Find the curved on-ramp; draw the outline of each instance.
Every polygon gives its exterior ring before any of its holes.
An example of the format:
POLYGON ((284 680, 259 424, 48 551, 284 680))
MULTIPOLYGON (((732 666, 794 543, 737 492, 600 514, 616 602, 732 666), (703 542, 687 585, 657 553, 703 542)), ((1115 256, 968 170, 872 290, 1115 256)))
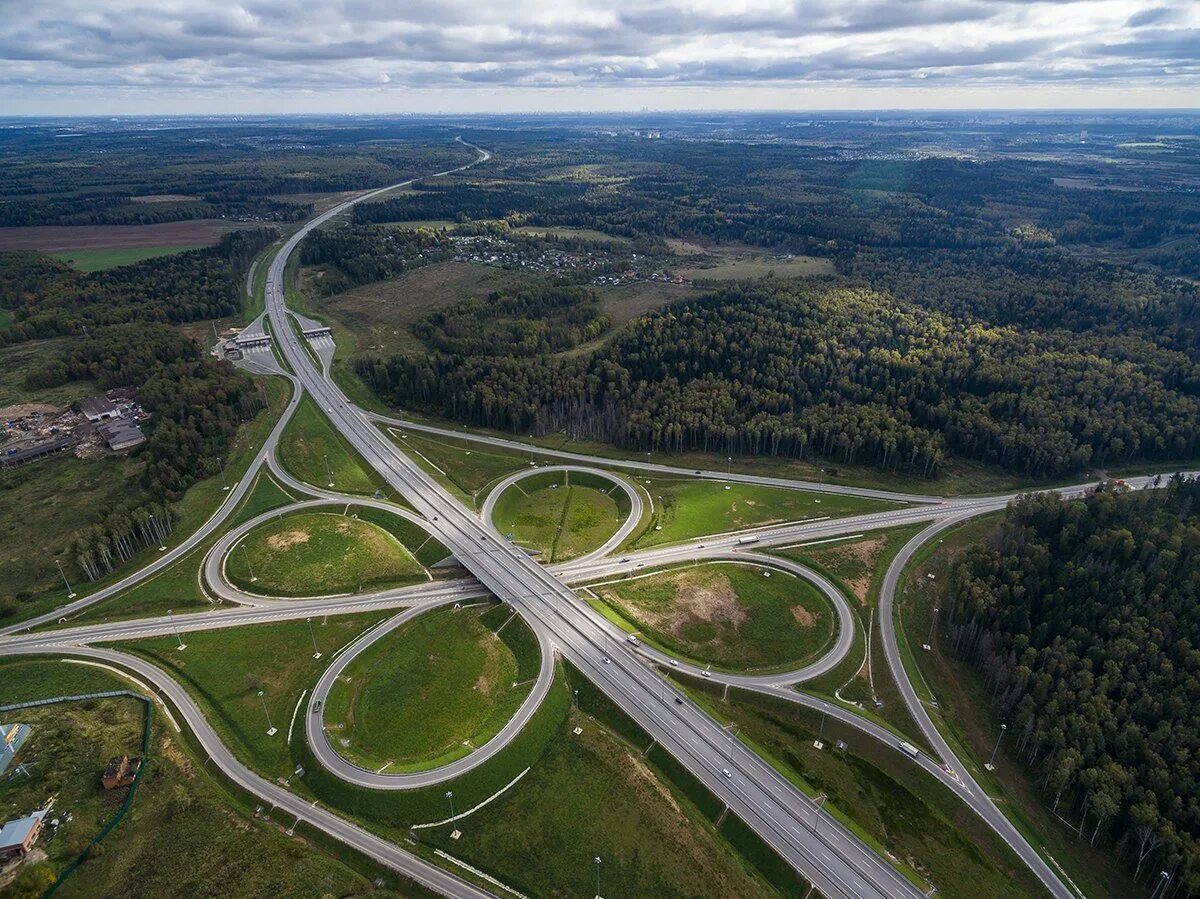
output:
POLYGON ((494 522, 495 507, 503 493, 508 489, 529 478, 549 473, 575 473, 598 477, 612 483, 623 491, 630 503, 631 511, 615 532, 597 548, 570 561, 576 563, 587 562, 602 558, 615 551, 638 526, 644 513, 645 506, 640 491, 623 478, 612 473, 587 466, 565 464, 532 468, 515 472, 497 483, 488 493, 481 511, 483 520, 499 538, 506 539, 494 522))

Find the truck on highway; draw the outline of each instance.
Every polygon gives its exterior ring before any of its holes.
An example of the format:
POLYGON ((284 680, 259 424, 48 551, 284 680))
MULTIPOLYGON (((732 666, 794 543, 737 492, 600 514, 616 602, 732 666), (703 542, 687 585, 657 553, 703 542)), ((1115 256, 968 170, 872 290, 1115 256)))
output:
POLYGON ((628 642, 634 646, 639 646, 639 641, 635 634, 629 634, 627 638, 628 642))
POLYGON ((759 541, 760 537, 756 535, 751 535, 749 536, 744 536, 739 538, 737 542, 739 545, 752 544, 759 541))
POLYGON ((900 741, 898 745, 901 750, 914 759, 919 757, 920 753, 919 749, 912 744, 906 741, 900 741))

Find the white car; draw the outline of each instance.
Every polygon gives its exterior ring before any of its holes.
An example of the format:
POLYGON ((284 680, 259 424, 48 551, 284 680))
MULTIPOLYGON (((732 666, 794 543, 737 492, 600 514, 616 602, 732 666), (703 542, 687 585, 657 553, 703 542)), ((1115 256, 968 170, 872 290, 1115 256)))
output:
POLYGON ((673 667, 677 667, 679 666, 679 662, 675 659, 671 659, 669 664, 673 667))
POLYGON ((603 659, 603 663, 606 664, 610 664, 611 660, 608 656, 604 656, 603 659))
POLYGON ((731 773, 729 769, 725 768, 722 769, 722 774, 727 778, 731 778, 731 773))
POLYGON ((708 678, 712 677, 711 676, 711 672, 707 670, 706 670, 702 672, 703 677, 708 678))

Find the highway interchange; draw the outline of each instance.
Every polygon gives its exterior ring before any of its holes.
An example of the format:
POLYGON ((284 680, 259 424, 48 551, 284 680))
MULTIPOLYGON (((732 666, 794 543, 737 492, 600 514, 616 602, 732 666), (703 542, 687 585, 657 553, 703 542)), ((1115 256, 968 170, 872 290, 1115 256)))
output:
MULTIPOLYGON (((641 490, 625 487, 634 511, 615 537, 580 559, 545 567, 500 534, 490 522, 496 496, 526 473, 511 476, 489 495, 481 516, 467 509, 400 448, 406 429, 462 437, 462 433, 363 412, 330 379, 324 353, 319 367, 288 321, 283 288, 287 260, 307 234, 354 205, 405 184, 362 194, 314 218, 289 238, 270 262, 266 282, 266 307, 275 341, 296 388, 286 409, 245 475, 205 526, 132 576, 54 611, 0 630, 0 654, 76 655, 124 669, 165 697, 219 767, 243 789, 444 895, 472 897, 491 894, 250 772, 219 739, 193 699, 163 670, 145 661, 95 644, 170 633, 239 626, 336 613, 401 610, 336 655, 306 700, 304 735, 321 765, 348 781, 379 789, 409 789, 446 781, 492 758, 526 725, 553 684, 555 655, 569 660, 829 899, 922 895, 905 877, 662 677, 659 665, 698 675, 703 671, 645 646, 632 646, 621 631, 576 595, 575 586, 651 568, 726 559, 780 568, 812 582, 827 597, 838 618, 837 638, 827 653, 801 670, 760 676, 708 672, 712 680, 778 696, 820 710, 899 751, 897 735, 848 708, 800 693, 794 686, 831 669, 852 649, 855 619, 840 591, 815 572, 758 550, 856 534, 908 524, 929 525, 900 551, 888 570, 879 596, 881 632, 887 662, 909 710, 935 754, 911 760, 961 798, 1021 857, 1054 897, 1077 897, 971 778, 928 716, 902 665, 892 616, 903 567, 922 546, 956 523, 1005 507, 1012 495, 952 499, 759 476, 704 471, 537 449, 561 461, 553 469, 593 472, 611 479, 613 468, 864 496, 897 504, 885 511, 836 519, 812 519, 750 531, 712 536, 615 557, 612 552, 642 516, 641 490), (332 748, 322 726, 320 707, 335 679, 360 652, 411 618, 431 608, 492 595, 509 604, 532 627, 543 653, 538 680, 515 717, 485 745, 445 767, 414 774, 380 774, 352 765, 332 748), (296 509, 371 504, 417 522, 446 545, 469 575, 389 591, 298 600, 273 599, 240 591, 225 578, 224 559, 240 537, 282 510, 267 513, 222 534, 203 558, 204 584, 223 604, 211 612, 32 630, 70 617, 159 572, 220 532, 263 468, 294 489, 313 498, 293 504, 296 509), (335 427, 415 513, 383 500, 352 497, 298 482, 280 466, 275 451, 284 426, 304 393, 311 395, 335 427)), ((526 452, 530 446, 499 438, 471 435, 471 439, 526 452)), ((1059 488, 1064 497, 1080 495, 1094 484, 1059 488)), ((1134 478, 1131 488, 1154 486, 1154 478, 1134 478)), ((476 164, 490 154, 474 147, 476 164)))

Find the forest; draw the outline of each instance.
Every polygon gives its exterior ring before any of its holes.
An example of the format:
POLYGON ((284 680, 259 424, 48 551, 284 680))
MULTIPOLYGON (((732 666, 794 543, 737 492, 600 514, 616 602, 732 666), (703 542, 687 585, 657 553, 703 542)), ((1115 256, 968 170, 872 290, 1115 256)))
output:
POLYGON ((945 628, 949 648, 979 671, 997 717, 1010 725, 1010 752, 1044 790, 1045 801, 1077 827, 1079 838, 1098 846, 1109 845, 1135 878, 1152 876, 1160 869, 1175 871, 1186 894, 1200 890, 1200 581, 1200 481, 1175 476, 1163 490, 1131 493, 1116 485, 1103 488, 1081 501, 1065 502, 1052 495, 1026 495, 1011 506, 1004 520, 983 542, 967 549, 953 570, 945 628))
MULTIPOLYGON (((1137 459, 1177 459, 1200 451, 1200 370, 1183 355, 1132 336, 1096 336, 973 325, 863 288, 845 287, 832 280, 765 281, 737 284, 672 304, 630 322, 589 356, 518 356, 509 342, 492 346, 484 333, 448 344, 426 321, 416 330, 433 352, 426 357, 361 357, 356 370, 379 393, 396 404, 513 432, 568 430, 573 435, 641 449, 702 450, 828 458, 935 476, 949 452, 1042 477, 1137 459)), ((540 314, 530 308, 528 329, 540 314)))
POLYGON ((212 247, 144 260, 134 264, 83 275, 42 255, 30 253, 0 254, 0 308, 11 312, 12 325, 0 331, 0 342, 11 343, 38 338, 85 333, 90 329, 126 322, 180 323, 218 318, 236 313, 241 307, 241 276, 256 253, 275 239, 278 233, 267 227, 230 232, 212 247))

